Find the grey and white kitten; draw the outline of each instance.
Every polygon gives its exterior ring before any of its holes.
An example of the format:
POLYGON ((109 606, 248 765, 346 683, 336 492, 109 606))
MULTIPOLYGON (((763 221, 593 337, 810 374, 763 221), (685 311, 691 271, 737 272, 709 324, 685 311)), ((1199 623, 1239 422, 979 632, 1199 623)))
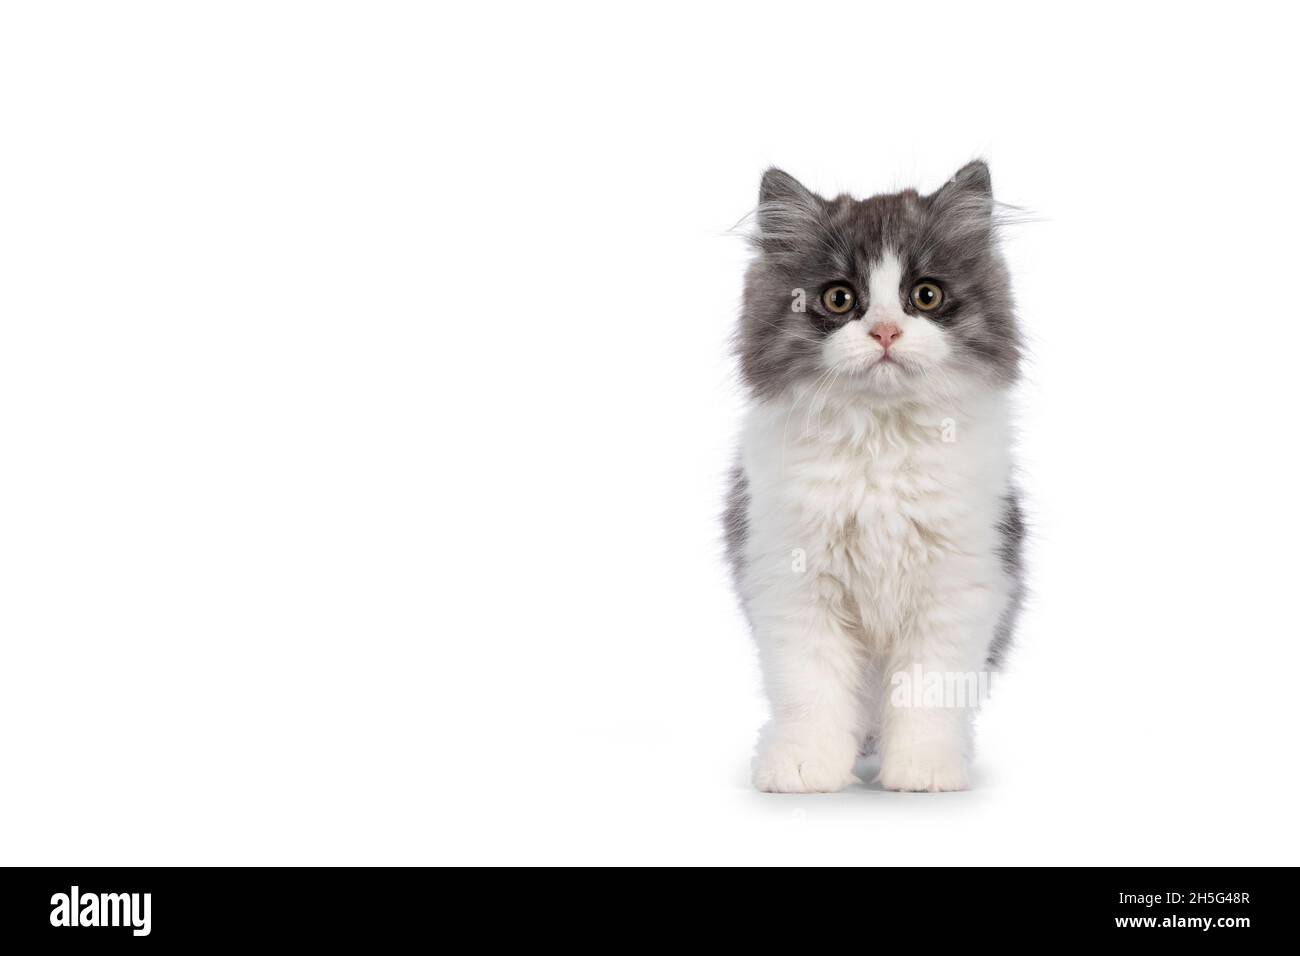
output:
POLYGON ((756 638, 772 713, 753 763, 753 782, 761 791, 836 791, 850 783, 860 746, 879 744, 881 785, 916 792, 967 788, 976 691, 1006 649, 1020 602, 1022 519, 1012 481, 1009 391, 1017 377, 1022 348, 1006 268, 997 243, 998 218, 987 165, 973 161, 930 196, 911 190, 859 200, 846 195, 825 200, 776 168, 764 174, 737 341, 741 374, 751 396, 725 522, 736 587, 756 638))

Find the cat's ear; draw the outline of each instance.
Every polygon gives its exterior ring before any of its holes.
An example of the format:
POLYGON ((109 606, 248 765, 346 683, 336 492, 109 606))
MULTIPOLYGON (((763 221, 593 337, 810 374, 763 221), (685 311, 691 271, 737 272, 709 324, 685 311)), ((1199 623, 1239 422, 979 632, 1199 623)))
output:
POLYGON ((964 165, 939 192, 950 191, 992 199, 992 188, 990 171, 986 162, 982 160, 975 160, 964 165))
POLYGON ((770 167, 764 172, 760 185, 759 200, 760 210, 765 206, 786 203, 806 205, 817 205, 818 197, 791 175, 776 167, 770 167))
POLYGON ((820 197, 783 170, 773 167, 765 172, 761 181, 756 215, 758 230, 757 240, 760 246, 770 252, 777 251, 788 245, 797 245, 820 225, 824 209, 824 202, 820 197))
POLYGON ((929 197, 930 208, 936 215, 947 223, 949 229, 974 234, 991 232, 994 226, 995 202, 993 198, 990 172, 987 164, 981 160, 975 160, 965 165, 942 187, 929 197))

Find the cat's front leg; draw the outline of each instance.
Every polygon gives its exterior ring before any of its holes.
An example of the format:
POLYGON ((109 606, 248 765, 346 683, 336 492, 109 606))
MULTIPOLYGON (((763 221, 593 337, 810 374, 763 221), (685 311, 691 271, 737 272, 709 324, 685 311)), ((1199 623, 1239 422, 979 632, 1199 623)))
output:
MULTIPOLYGON (((969 788, 970 730, 970 715, 965 713, 950 713, 922 706, 899 709, 887 703, 885 729, 881 744, 881 766, 878 781, 886 789, 900 791, 957 791, 969 788)), ((921 662, 912 662, 912 665, 927 666, 921 662)))
POLYGON ((882 704, 881 767, 878 780, 885 789, 901 791, 951 791, 968 789, 973 733, 973 720, 985 681, 980 673, 996 619, 995 587, 980 586, 935 595, 921 606, 911 633, 896 646, 884 671, 885 685, 882 704))
POLYGON ((864 730, 862 697, 865 666, 861 643, 845 626, 834 595, 804 593, 787 598, 785 607, 768 607, 754 618, 773 719, 764 729, 753 767, 753 783, 757 789, 768 792, 835 792, 856 781, 852 771, 864 730))

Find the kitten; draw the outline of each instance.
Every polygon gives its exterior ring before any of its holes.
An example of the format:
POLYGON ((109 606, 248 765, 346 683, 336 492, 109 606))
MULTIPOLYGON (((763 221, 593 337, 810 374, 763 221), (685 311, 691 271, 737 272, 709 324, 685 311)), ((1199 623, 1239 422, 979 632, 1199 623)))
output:
POLYGON ((1007 646, 1020 603, 1022 518, 1012 480, 1009 391, 1017 376, 1021 348, 1007 271, 998 249, 996 212, 987 165, 972 161, 931 196, 909 190, 859 201, 845 195, 825 200, 776 168, 764 174, 736 344, 742 377, 752 398, 725 518, 729 556, 738 592, 758 645, 773 718, 763 731, 753 766, 753 785, 766 792, 835 792, 851 782, 860 745, 879 742, 881 785, 890 790, 945 791, 968 787, 974 703, 928 692, 942 679, 952 687, 995 668, 1007 646), (913 680, 925 675, 925 699, 913 680))

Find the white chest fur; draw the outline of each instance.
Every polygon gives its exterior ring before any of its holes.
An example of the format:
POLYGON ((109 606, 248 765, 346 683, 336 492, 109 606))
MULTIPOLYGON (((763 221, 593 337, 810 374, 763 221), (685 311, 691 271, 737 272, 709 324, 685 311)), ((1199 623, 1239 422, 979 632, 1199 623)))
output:
POLYGON ((756 616, 779 614, 792 602, 813 598, 825 602, 843 625, 877 648, 904 638, 920 607, 956 589, 988 593, 988 614, 995 615, 1008 590, 998 557, 998 525, 1010 476, 1008 411, 1005 396, 991 392, 961 403, 961 409, 910 405, 874 410, 857 395, 846 393, 825 397, 811 413, 806 401, 786 400, 762 404, 751 411, 743 436, 742 457, 750 498, 742 591, 756 616))

